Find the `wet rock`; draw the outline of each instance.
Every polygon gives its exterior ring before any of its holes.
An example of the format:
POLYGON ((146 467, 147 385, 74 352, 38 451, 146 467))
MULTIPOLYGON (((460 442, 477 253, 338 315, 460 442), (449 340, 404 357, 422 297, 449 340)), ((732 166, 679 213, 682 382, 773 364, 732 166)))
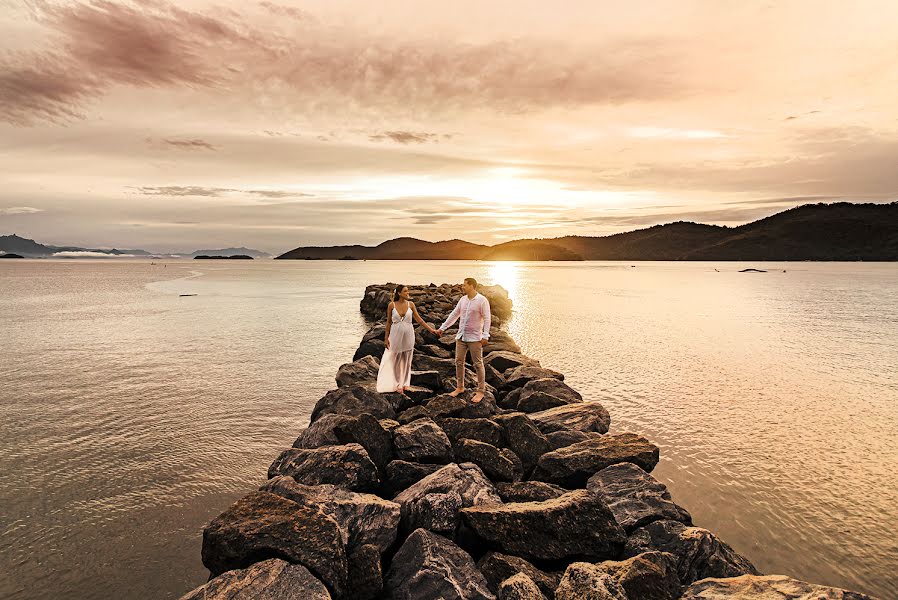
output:
POLYGON ((379 482, 376 466, 370 459, 368 454, 360 444, 353 443, 339 446, 328 446, 312 449, 287 449, 273 462, 268 471, 269 479, 281 475, 293 477, 298 483, 309 485, 332 484, 355 491, 367 491, 376 489, 379 482))
POLYGON ((614 435, 607 435, 584 441, 543 454, 531 476, 533 480, 544 481, 570 488, 584 487, 588 479, 597 472, 611 465, 626 462, 632 463, 650 472, 659 461, 659 449, 644 438, 631 433, 614 435))
POLYGON ((601 559, 617 557, 626 542, 626 535, 616 522, 610 510, 600 497, 586 490, 577 490, 548 501, 476 506, 462 509, 461 514, 465 522, 476 534, 490 545, 506 553, 529 558, 550 560, 581 556, 601 559))
POLYGON ((462 439, 469 439, 483 442, 499 447, 502 442, 502 428, 496 423, 486 418, 444 418, 437 420, 438 425, 443 429, 447 436, 454 445, 462 439))
POLYGON ((347 592, 342 596, 342 600, 372 600, 380 595, 383 589, 383 578, 381 562, 381 551, 376 545, 366 544, 353 549, 348 556, 348 578, 349 584, 347 592))
POLYGON ((484 364, 491 366, 500 372, 504 372, 509 369, 515 368, 521 366, 529 366, 540 367, 539 361, 518 353, 500 350, 498 351, 490 352, 484 360, 484 364))
POLYGON ((523 573, 519 573, 502 582, 499 587, 498 600, 546 600, 540 589, 532 579, 523 573))
POLYGON ((562 430, 575 430, 589 432, 607 433, 611 420, 608 411, 600 404, 596 402, 580 402, 533 413, 529 415, 540 430, 546 434, 562 430))
POLYGON ((521 460, 525 473, 529 473, 537 463, 540 457, 549 450, 548 440, 525 414, 518 413, 503 415, 497 415, 494 419, 503 429, 503 445, 513 451, 521 460))
POLYGON ((623 600, 637 599, 642 600, 676 600, 680 596, 681 586, 677 577, 674 558, 669 554, 657 552, 650 552, 622 561, 607 561, 597 564, 579 562, 569 565, 556 591, 556 600, 570 600, 588 598, 613 598, 623 600))
POLYGON ((339 524, 322 510, 301 505, 277 495, 265 492, 254 492, 242 498, 213 520, 203 532, 202 561, 214 576, 233 569, 244 569, 253 563, 272 558, 279 558, 303 565, 325 584, 333 595, 340 596, 346 588, 348 573, 348 564, 339 524))
POLYGON ((561 578, 560 573, 542 571, 526 560, 517 556, 508 555, 497 552, 487 552, 476 565, 486 578, 490 590, 497 594, 502 582, 517 574, 523 574, 530 578, 547 598, 553 598, 561 578))
POLYGON ((477 569, 471 557, 463 550, 448 539, 424 529, 417 529, 406 540, 393 559, 385 581, 385 590, 391 600, 423 600, 434 599, 457 600, 493 600, 495 596, 489 591, 485 578, 477 569))
POLYGON ((685 509, 674 503, 666 487, 638 466, 630 463, 620 463, 600 470, 587 481, 587 489, 602 495, 620 525, 628 532, 654 521, 668 519, 682 522, 687 525, 692 525, 691 516, 685 509))
POLYGON ((528 413, 532 413, 546 410, 569 404, 567 401, 547 393, 536 391, 528 394, 520 393, 516 409, 522 412, 528 413))
POLYGON ((497 448, 491 444, 469 439, 463 439, 454 447, 456 461, 475 463, 493 481, 519 481, 523 474, 523 468, 520 458, 510 450, 497 448))
POLYGON ((348 387, 340 388, 327 392, 316 404, 312 412, 311 421, 314 422, 326 414, 345 414, 356 416, 367 413, 379 419, 386 418, 395 418, 396 414, 394 408, 385 396, 376 392, 373 386, 363 385, 355 385, 348 387))
POLYGON ((503 502, 507 503, 514 502, 540 502, 558 497, 568 492, 569 490, 552 484, 536 481, 518 481, 516 482, 501 482, 496 484, 497 490, 503 502))
POLYGON ((273 493, 302 505, 320 508, 340 525, 343 535, 343 542, 347 548, 352 549, 368 544, 376 546, 381 552, 386 551, 396 539, 400 518, 400 506, 373 494, 356 493, 331 485, 308 486, 298 483, 290 477, 280 476, 270 480, 259 489, 262 491, 273 493))
POLYGON ((425 464, 410 462, 399 460, 394 460, 387 465, 386 472, 386 480, 383 486, 384 493, 390 497, 394 496, 430 474, 442 468, 442 465, 436 464, 425 464))
POLYGON ((601 434, 594 432, 585 432, 574 430, 560 430, 547 434, 547 436, 551 449, 554 450, 587 440, 601 434))
POLYGON ((521 388, 531 381, 541 379, 552 378, 563 381, 565 376, 560 372, 544 368, 524 365, 506 370, 504 374, 506 386, 512 388, 521 388))
POLYGON ((442 377, 439 371, 435 370, 430 370, 426 371, 412 371, 411 376, 411 384, 417 386, 423 387, 432 390, 439 390, 443 385, 442 377))
POLYGON ((379 360, 373 356, 368 355, 358 359, 351 363, 347 363, 340 366, 335 379, 338 387, 345 387, 360 384, 376 382, 379 369, 379 360))
POLYGON ((401 505, 401 530, 411 531, 419 527, 430 530, 453 535, 459 523, 459 512, 461 508, 492 504, 501 504, 501 500, 494 486, 476 465, 468 463, 459 465, 452 463, 428 475, 398 494, 393 500, 401 505))
POLYGON ((431 418, 422 418, 392 430, 395 455, 397 459, 413 462, 434 463, 448 463, 452 458, 452 450, 450 441, 441 428, 431 418))
POLYGON ((813 584, 798 580, 782 575, 759 576, 755 575, 743 575, 737 577, 720 579, 716 578, 705 579, 692 584, 682 596, 682 600, 837 600, 876 600, 865 594, 832 587, 813 584))
POLYGON ((207 583, 182 596, 180 600, 233 600, 241 598, 264 600, 285 600, 289 598, 302 598, 306 600, 332 600, 326 587, 303 566, 298 564, 294 565, 282 560, 274 558, 253 564, 247 568, 228 571, 211 580, 207 583))
POLYGON ((746 574, 758 575, 757 571, 750 561, 736 552, 731 547, 707 530, 695 527, 689 527, 678 521, 665 520, 653 522, 634 531, 629 537, 624 550, 624 556, 632 556, 655 550, 672 554, 677 562, 677 571, 680 581, 685 585, 709 577, 735 577, 746 574))
POLYGON ((342 445, 352 443, 357 443, 363 446, 371 459, 379 469, 383 469, 392 458, 393 451, 392 434, 383 427, 380 421, 370 414, 364 414, 356 416, 329 414, 311 424, 299 437, 293 444, 293 448, 316 448, 328 445, 342 445))

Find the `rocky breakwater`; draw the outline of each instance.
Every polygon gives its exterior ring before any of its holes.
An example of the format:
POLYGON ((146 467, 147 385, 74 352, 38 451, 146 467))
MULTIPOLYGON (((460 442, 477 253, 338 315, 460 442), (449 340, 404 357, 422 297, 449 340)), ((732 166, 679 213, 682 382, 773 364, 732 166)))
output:
MULTIPOLYGON (((368 286, 360 310, 377 323, 365 334, 352 362, 338 368, 335 388, 317 402, 309 424, 271 464, 265 485, 236 502, 205 528, 201 558, 212 574, 209 582, 186 595, 185 599, 263 598, 278 599, 557 599, 645 600, 704 599, 865 599, 865 595, 806 583, 783 576, 766 576, 712 532, 693 525, 690 515, 651 474, 659 459, 659 448, 635 433, 609 433, 609 411, 566 385, 564 375, 525 355, 500 326, 511 316, 511 303, 502 287, 481 288, 491 301, 495 326, 485 350, 489 389, 479 405, 446 394, 454 388, 453 331, 438 339, 418 328, 412 385, 406 394, 379 394, 373 389, 385 337, 382 321, 392 285, 368 286)), ((429 285, 412 289, 412 297, 424 319, 439 326, 462 293, 459 286, 429 285)), ((464 375, 471 390, 476 377, 471 369, 464 375)))

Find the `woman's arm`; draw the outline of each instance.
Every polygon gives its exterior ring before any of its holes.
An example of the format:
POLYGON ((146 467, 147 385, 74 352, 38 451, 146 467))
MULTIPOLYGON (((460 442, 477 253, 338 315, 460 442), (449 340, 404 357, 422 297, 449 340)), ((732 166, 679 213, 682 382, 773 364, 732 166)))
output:
POLYGON ((385 329, 385 346, 388 350, 390 345, 389 338, 391 329, 392 321, 392 312, 394 305, 392 301, 388 304, 387 311, 385 329))
POLYGON ((413 312, 413 316, 416 321, 423 326, 431 333, 437 333, 428 323, 427 324, 419 314, 414 304, 415 303, 411 303, 411 308, 413 312))

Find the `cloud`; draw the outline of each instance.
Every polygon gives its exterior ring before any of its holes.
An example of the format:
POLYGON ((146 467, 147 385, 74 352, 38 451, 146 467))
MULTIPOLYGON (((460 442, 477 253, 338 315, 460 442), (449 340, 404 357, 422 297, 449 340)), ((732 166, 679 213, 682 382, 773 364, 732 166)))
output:
POLYGON ((420 144, 430 142, 438 142, 440 135, 435 133, 403 131, 388 131, 368 136, 370 140, 378 142, 388 140, 401 144, 408 144, 413 143, 420 144))
POLYGON ((43 209, 31 207, 23 206, 21 207, 16 207, 0 208, 0 215, 16 215, 33 214, 41 212, 44 212, 43 209))
POLYGON ((185 140, 171 139, 164 139, 163 142, 168 145, 185 150, 216 150, 216 147, 207 141, 200 139, 189 139, 185 140))
POLYGON ((134 188, 141 195, 174 197, 179 196, 202 197, 221 197, 227 195, 236 195, 247 194, 264 198, 274 199, 310 197, 314 195, 296 191, 278 190, 246 190, 231 188, 196 186, 143 186, 134 188))

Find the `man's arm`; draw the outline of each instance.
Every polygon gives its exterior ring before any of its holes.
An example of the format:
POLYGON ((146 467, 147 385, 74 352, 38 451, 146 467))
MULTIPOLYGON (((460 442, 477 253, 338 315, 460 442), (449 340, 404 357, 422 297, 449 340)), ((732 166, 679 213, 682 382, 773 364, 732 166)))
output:
POLYGON ((489 301, 484 295, 481 304, 482 317, 483 321, 482 339, 488 340, 490 336, 491 318, 491 311, 489 301))
POLYGON ((439 329, 440 331, 444 332, 460 317, 461 309, 462 298, 458 302, 456 306, 439 329))

